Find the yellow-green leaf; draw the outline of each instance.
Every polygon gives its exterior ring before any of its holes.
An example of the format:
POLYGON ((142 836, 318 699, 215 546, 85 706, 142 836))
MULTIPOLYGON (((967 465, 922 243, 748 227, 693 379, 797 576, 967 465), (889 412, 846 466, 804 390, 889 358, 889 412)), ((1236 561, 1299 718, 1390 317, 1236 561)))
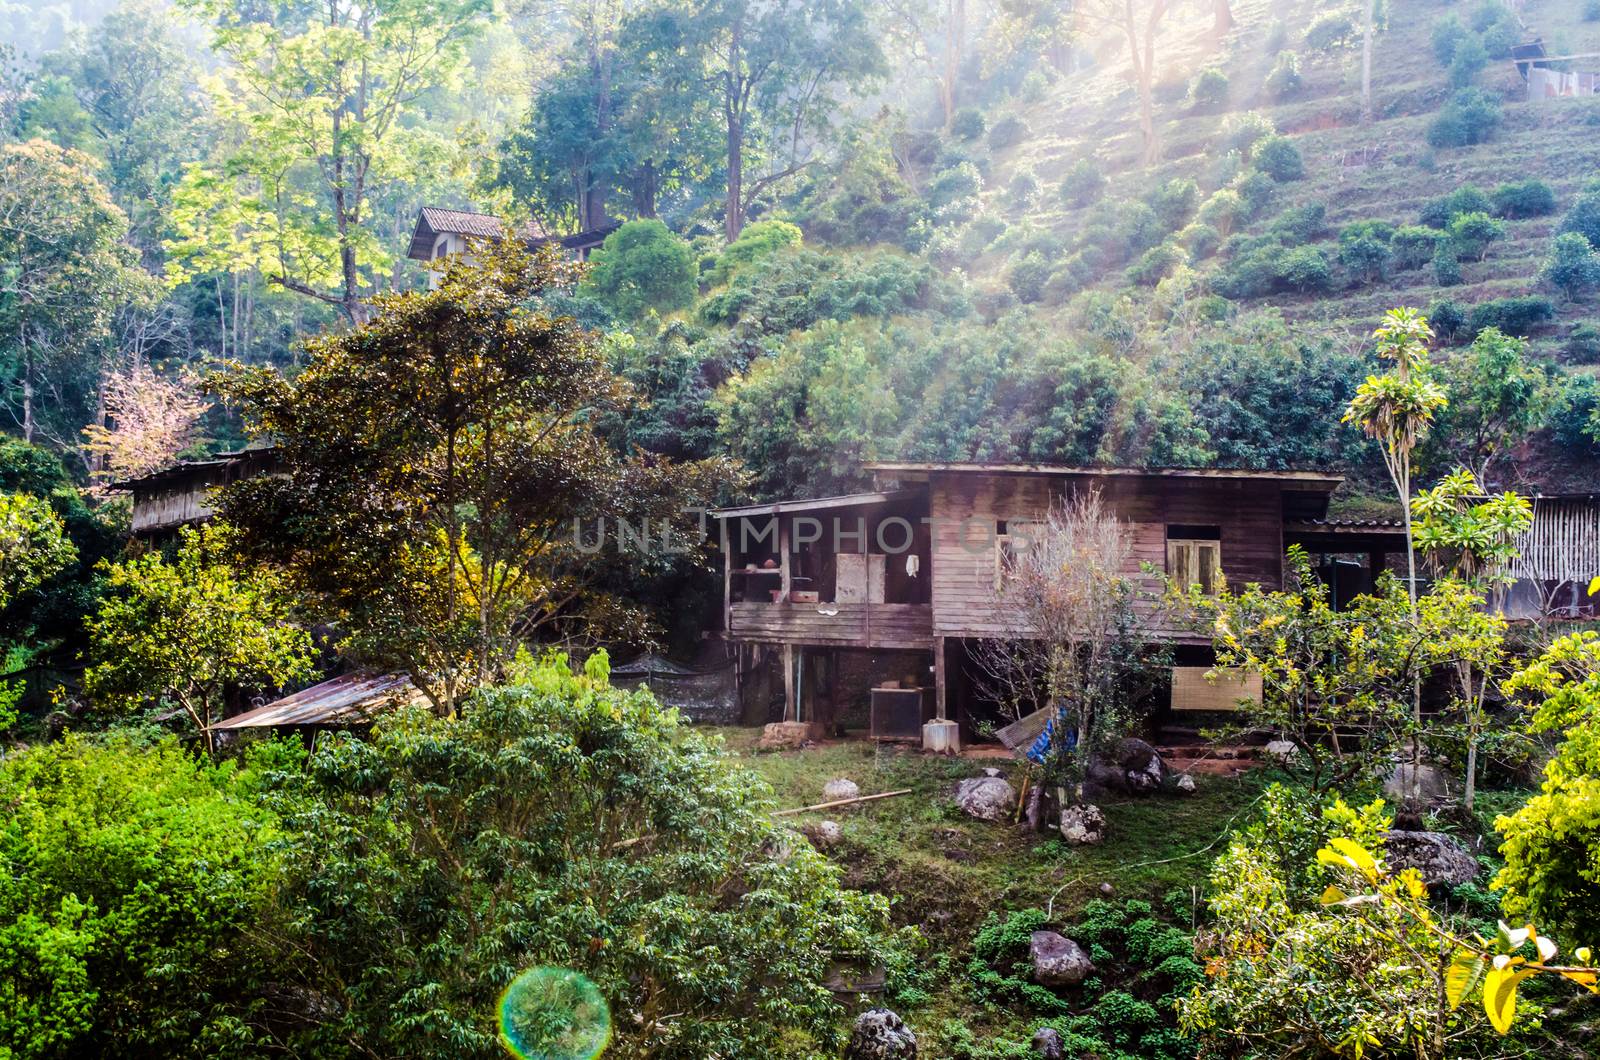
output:
POLYGON ((1375 859, 1365 848, 1358 843, 1345 837, 1336 837, 1330 840, 1329 846, 1345 859, 1347 864, 1359 871, 1370 880, 1377 880, 1377 867, 1375 859))
POLYGON ((1445 981, 1447 999, 1452 1009, 1457 1009, 1481 979, 1485 971, 1486 963, 1481 956, 1471 951, 1463 949, 1456 952, 1446 972, 1445 981))
POLYGON ((1515 971, 1508 967, 1492 967, 1487 972, 1484 983, 1483 994, 1484 1007, 1491 1023, 1500 1034, 1508 1033, 1514 1018, 1517 988, 1520 982, 1533 973, 1526 971, 1515 971))
POLYGON ((1335 905, 1344 902, 1348 896, 1337 886, 1331 885, 1325 889, 1320 898, 1320 903, 1325 906, 1335 905))

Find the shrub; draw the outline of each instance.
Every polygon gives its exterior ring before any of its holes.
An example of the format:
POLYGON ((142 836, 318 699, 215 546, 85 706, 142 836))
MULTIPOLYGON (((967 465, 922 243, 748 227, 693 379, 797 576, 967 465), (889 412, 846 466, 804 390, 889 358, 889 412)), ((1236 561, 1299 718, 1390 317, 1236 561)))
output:
POLYGON ((1561 446, 1576 453, 1591 455, 1600 449, 1600 384, 1593 375, 1574 374, 1567 377, 1566 385, 1552 407, 1548 421, 1553 435, 1561 446))
POLYGON ((1062 305, 1074 294, 1083 289, 1093 277, 1093 271, 1085 268, 1082 258, 1076 255, 1052 272, 1045 284, 1039 300, 1045 305, 1056 306, 1062 305), (1088 278, 1083 277, 1085 272, 1089 273, 1088 278))
POLYGON ((1274 135, 1259 142, 1252 153, 1255 166, 1279 183, 1301 179, 1305 174, 1301 154, 1291 141, 1285 137, 1274 135))
POLYGON ((1014 116, 1006 116, 997 121, 989 130, 987 140, 991 149, 1000 150, 1015 145, 1026 138, 1030 131, 1027 125, 1021 118, 1014 116))
POLYGON ((1155 213, 1160 226, 1168 232, 1175 231, 1186 223, 1194 212, 1199 194, 1197 185, 1192 179, 1176 178, 1169 181, 1150 196, 1148 204, 1155 213))
POLYGON ((1026 255, 1011 268, 1007 278, 1008 287, 1020 302, 1033 303, 1040 300, 1045 284, 1051 273, 1051 267, 1042 254, 1035 251, 1026 255))
POLYGON ((1321 250, 1313 247, 1299 247, 1284 253, 1279 264, 1279 276, 1283 285, 1303 293, 1324 292, 1332 288, 1332 274, 1327 258, 1321 250))
POLYGON ((1456 46, 1449 68, 1449 75, 1452 86, 1459 89, 1471 86, 1481 71, 1488 65, 1491 58, 1478 37, 1469 35, 1456 46))
POLYGON ((697 293, 697 270, 690 245, 657 219, 628 221, 608 236, 591 257, 591 268, 584 285, 609 305, 624 319, 637 319, 650 310, 668 312, 689 306, 697 293))
POLYGON ((1197 262, 1212 255, 1220 244, 1222 237, 1216 228, 1203 222, 1197 222, 1187 226, 1177 234, 1177 240, 1189 253, 1191 262, 1197 262))
POLYGON ((1061 182, 1061 197, 1065 205, 1072 207, 1084 207, 1096 201, 1103 193, 1107 180, 1098 166, 1089 159, 1080 159, 1068 172, 1061 182))
POLYGON ((1539 325, 1552 321, 1556 316, 1555 308, 1550 299, 1538 296, 1515 296, 1481 303, 1473 307, 1468 322, 1468 332, 1474 336, 1487 327, 1495 327, 1507 334, 1525 338, 1539 325))
POLYGON ((1499 103, 1482 89, 1464 88, 1458 90, 1429 127, 1427 138, 1429 145, 1436 148, 1467 146, 1487 141, 1502 119, 1499 103))
POLYGON ((1569 331, 1565 348, 1568 358, 1578 364, 1593 364, 1600 360, 1600 327, 1588 322, 1580 322, 1569 331))
POLYGON ((1217 109, 1226 104, 1229 92, 1229 80, 1224 72, 1215 68, 1208 68, 1201 71, 1191 82, 1188 93, 1191 106, 1196 109, 1217 109))
POLYGON ((1247 217, 1257 217, 1276 195, 1276 182, 1266 174, 1254 169, 1237 182, 1235 189, 1245 204, 1247 217))
POLYGON ((957 110, 951 119, 950 130, 951 135, 963 141, 972 142, 983 136, 987 129, 987 121, 982 111, 976 108, 967 107, 957 110))
POLYGON ((1572 232, 1582 235, 1593 246, 1600 246, 1600 183, 1592 183, 1580 195, 1564 216, 1558 229, 1560 233, 1572 232))
POLYGON ((1341 234, 1339 260, 1351 273, 1366 281, 1382 277, 1391 257, 1390 244, 1368 231, 1363 231, 1352 235, 1341 234))
POLYGON ((1493 242, 1504 237, 1506 229, 1504 222, 1485 213, 1475 211, 1458 215, 1452 220, 1448 230, 1449 237, 1461 253, 1482 260, 1486 255, 1488 246, 1493 242))
POLYGON ((1279 55, 1274 66, 1265 79, 1264 86, 1266 93, 1275 100, 1287 100, 1302 91, 1304 83, 1300 70, 1299 54, 1287 50, 1279 55))
POLYGON ((1026 207, 1032 204, 1037 197, 1039 186, 1038 180, 1031 169, 1021 168, 1015 172, 1007 188, 1008 198, 1017 206, 1026 207))
POLYGON ((1212 227, 1222 236, 1229 235, 1245 217, 1248 209, 1239 193, 1231 189, 1223 188, 1213 193, 1200 207, 1196 215, 1196 222, 1212 227))
POLYGON ((1555 194, 1549 184, 1537 179, 1530 179, 1524 181, 1499 185, 1490 194, 1494 215, 1509 219, 1523 219, 1547 215, 1556 211, 1555 194))
POLYGON ((1435 284, 1439 286, 1454 286, 1460 284, 1463 278, 1460 268, 1457 248, 1450 239, 1441 239, 1438 243, 1432 261, 1435 284))
POLYGON ((714 284, 725 283, 741 269, 764 259, 788 247, 799 246, 803 239, 800 229, 792 224, 776 219, 759 221, 745 226, 738 237, 721 252, 709 279, 714 284))
POLYGON ((1559 234, 1553 242, 1550 254, 1542 266, 1540 274, 1541 279, 1555 287, 1570 300, 1580 299, 1600 284, 1600 259, 1587 239, 1576 231, 1559 234))
POLYGON ((1340 11, 1321 15, 1310 24, 1303 40, 1309 50, 1327 52, 1350 46, 1357 37, 1357 27, 1354 19, 1348 12, 1340 11))
POLYGON ((1222 272, 1212 281, 1215 290, 1226 298, 1238 300, 1262 297, 1278 290, 1281 274, 1280 264, 1285 250, 1276 240, 1266 240, 1257 245, 1230 255, 1230 261, 1222 272))
POLYGON ((1174 243, 1167 242, 1152 248, 1144 253, 1126 272, 1127 279, 1132 283, 1144 286, 1154 286, 1180 264, 1184 263, 1185 255, 1174 243))
POLYGON ((1522 38, 1523 34, 1516 17, 1502 8, 1503 14, 1481 32, 1481 43, 1490 58, 1497 59, 1505 59, 1510 57, 1512 50, 1522 38))
POLYGON ((1440 299, 1430 303, 1425 312, 1425 316, 1440 341, 1450 344, 1463 337, 1467 322, 1469 310, 1461 302, 1451 299, 1440 299))
POLYGON ((1251 111, 1227 116, 1222 123, 1219 145, 1223 152, 1237 152, 1247 159, 1258 142, 1274 134, 1275 128, 1270 118, 1258 111, 1251 111))
POLYGON ((1491 198, 1476 186, 1465 184, 1446 195, 1427 201, 1419 216, 1419 224, 1433 228, 1446 230, 1457 215, 1472 212, 1492 213, 1494 207, 1491 198))
POLYGON ((1423 226, 1403 226, 1396 230, 1389 244, 1394 268, 1404 271, 1419 268, 1431 260, 1444 233, 1436 229, 1423 226))
POLYGON ((1048 927, 1049 923, 1043 911, 1036 909, 1010 910, 1003 921, 991 912, 974 936, 968 970, 976 994, 982 999, 1001 1004, 1022 1001, 1043 1012, 1069 1012, 1067 1004, 1049 990, 1028 981, 1030 944, 1033 932, 1048 927))
POLYGON ((1161 241, 1166 232, 1155 212, 1143 202, 1127 202, 1115 205, 1116 222, 1113 230, 1116 238, 1126 249, 1122 260, 1126 260, 1161 241))
POLYGON ((982 179, 976 167, 970 163, 962 163, 955 167, 942 171, 933 178, 928 189, 928 198, 930 205, 937 209, 948 206, 956 202, 975 197, 982 188, 982 179))
POLYGON ((1473 39, 1472 34, 1456 15, 1450 14, 1435 21, 1432 29, 1431 42, 1433 53, 1441 66, 1449 67, 1453 61, 1456 50, 1463 40, 1473 39))
POLYGON ((1269 234, 1280 237, 1284 242, 1301 244, 1312 242, 1323 234, 1325 223, 1326 208, 1322 203, 1314 201, 1285 211, 1273 220, 1268 229, 1269 234))

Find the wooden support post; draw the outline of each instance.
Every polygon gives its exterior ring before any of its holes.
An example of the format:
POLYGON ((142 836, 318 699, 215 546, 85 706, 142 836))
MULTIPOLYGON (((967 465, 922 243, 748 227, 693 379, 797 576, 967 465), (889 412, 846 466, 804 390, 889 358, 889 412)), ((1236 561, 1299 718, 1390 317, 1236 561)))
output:
POLYGON ((779 531, 778 535, 780 556, 780 601, 787 603, 790 597, 792 571, 791 567, 789 526, 779 514, 779 531))
POLYGON ((934 663, 936 720, 943 721, 947 720, 947 691, 945 653, 945 638, 937 635, 934 639, 934 663))
POLYGON ((799 721, 795 697, 794 650, 793 644, 785 643, 782 650, 782 661, 785 699, 784 721, 799 721))
POLYGON ((724 566, 723 590, 723 611, 725 636, 731 637, 731 579, 732 565, 731 546, 727 519, 719 520, 721 548, 724 566))

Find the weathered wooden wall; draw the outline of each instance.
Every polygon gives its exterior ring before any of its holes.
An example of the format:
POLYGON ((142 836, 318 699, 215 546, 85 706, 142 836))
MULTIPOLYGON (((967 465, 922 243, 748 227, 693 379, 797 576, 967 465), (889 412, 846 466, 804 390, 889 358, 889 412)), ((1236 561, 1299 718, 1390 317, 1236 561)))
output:
POLYGON ((730 608, 730 635, 735 639, 763 642, 845 647, 931 649, 932 608, 927 604, 794 603, 734 602, 730 608))
MULTIPOLYGON (((1016 621, 1006 615, 995 582, 994 547, 978 548, 993 535, 997 521, 1040 520, 1054 497, 1072 489, 1099 488, 1109 509, 1132 524, 1133 546, 1127 570, 1152 594, 1159 592, 1158 579, 1140 575, 1141 564, 1164 570, 1168 525, 1216 525, 1220 530, 1223 573, 1233 585, 1257 582, 1276 588, 1281 582, 1283 562, 1282 486, 1278 483, 1247 480, 1069 476, 1032 476, 934 473, 930 482, 930 508, 937 533, 931 552, 934 635, 977 637, 1006 635, 1015 631, 1016 621)), ((1147 604, 1141 606, 1154 632, 1183 636, 1147 604)))
POLYGON ((208 519, 215 513, 210 503, 215 483, 186 483, 180 487, 153 490, 135 494, 131 524, 131 530, 135 533, 158 531, 208 519))

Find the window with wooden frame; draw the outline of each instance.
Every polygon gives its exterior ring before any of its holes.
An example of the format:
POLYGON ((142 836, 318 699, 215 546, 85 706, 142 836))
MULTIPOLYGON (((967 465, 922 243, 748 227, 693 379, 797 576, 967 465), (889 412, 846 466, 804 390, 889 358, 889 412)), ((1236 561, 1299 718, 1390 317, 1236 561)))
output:
POLYGON ((1045 524, 1041 521, 1027 520, 999 520, 996 524, 994 585, 997 590, 1014 577, 1018 565, 1032 543, 1038 540, 1044 531, 1045 524))
POLYGON ((1216 527, 1174 525, 1168 527, 1166 547, 1166 572, 1179 589, 1197 585, 1205 595, 1213 595, 1220 589, 1222 578, 1220 530, 1216 527))

